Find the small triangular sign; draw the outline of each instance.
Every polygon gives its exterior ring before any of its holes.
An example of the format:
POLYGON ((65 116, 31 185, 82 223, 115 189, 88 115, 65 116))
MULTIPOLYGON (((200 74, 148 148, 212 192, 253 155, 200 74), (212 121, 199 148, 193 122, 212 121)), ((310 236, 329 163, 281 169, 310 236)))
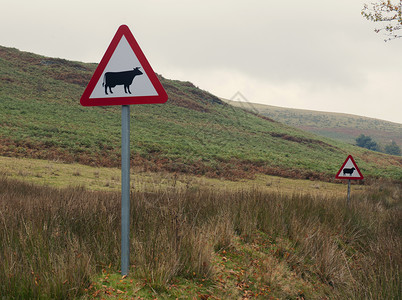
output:
POLYGON ((336 175, 335 178, 340 179, 348 179, 357 180, 364 179, 364 178, 358 167, 356 163, 351 155, 349 155, 336 175))
POLYGON ((163 103, 167 101, 167 94, 146 58, 128 27, 122 24, 118 29, 116 33, 94 73, 80 100, 81 105, 86 106, 130 105, 133 104, 148 104, 163 103))

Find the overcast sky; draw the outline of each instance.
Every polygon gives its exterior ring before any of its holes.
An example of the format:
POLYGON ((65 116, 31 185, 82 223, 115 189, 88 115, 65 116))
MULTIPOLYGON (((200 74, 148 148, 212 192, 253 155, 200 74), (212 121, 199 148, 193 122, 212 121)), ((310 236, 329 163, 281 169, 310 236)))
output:
POLYGON ((218 96, 229 99, 239 91, 251 102, 286 107, 355 114, 402 123, 402 38, 385 43, 384 37, 373 32, 374 25, 364 19, 360 14, 363 4, 374 0, 162 0, 67 0, 0 0, 2 4, 2 15, 0 19, 0 45, 47 56, 79 61, 99 63, 118 28, 122 23, 128 25, 155 72, 167 78, 190 81, 197 86, 218 96))

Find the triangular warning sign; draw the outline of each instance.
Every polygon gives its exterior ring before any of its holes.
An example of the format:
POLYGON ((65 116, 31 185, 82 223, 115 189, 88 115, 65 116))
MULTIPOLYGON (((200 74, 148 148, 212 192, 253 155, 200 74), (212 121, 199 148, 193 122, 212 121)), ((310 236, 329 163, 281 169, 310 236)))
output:
POLYGON ((359 180, 364 178, 358 167, 356 163, 351 155, 349 155, 336 175, 335 178, 340 179, 346 179, 359 180))
POLYGON ((81 105, 86 106, 128 105, 133 104, 146 104, 163 103, 167 101, 168 96, 131 32, 126 25, 122 25, 118 29, 107 50, 93 75, 80 100, 81 105))

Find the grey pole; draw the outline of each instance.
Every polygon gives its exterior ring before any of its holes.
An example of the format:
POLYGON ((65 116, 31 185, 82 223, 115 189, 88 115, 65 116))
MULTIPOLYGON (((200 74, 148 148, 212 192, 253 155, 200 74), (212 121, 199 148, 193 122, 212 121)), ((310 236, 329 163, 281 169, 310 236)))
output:
POLYGON ((130 105, 122 105, 122 144, 121 157, 122 161, 121 170, 122 170, 121 187, 122 196, 121 203, 121 275, 128 275, 129 267, 129 251, 130 229, 130 105))
POLYGON ((348 186, 347 199, 347 204, 349 207, 350 203, 350 193, 351 181, 349 178, 348 182, 348 186))

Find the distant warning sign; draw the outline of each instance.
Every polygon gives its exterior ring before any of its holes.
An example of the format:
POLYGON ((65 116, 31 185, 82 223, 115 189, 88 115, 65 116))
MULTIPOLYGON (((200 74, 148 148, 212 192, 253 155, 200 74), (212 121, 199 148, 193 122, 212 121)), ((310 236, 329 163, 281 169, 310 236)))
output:
POLYGON ((358 167, 356 163, 351 155, 349 155, 336 175, 335 178, 340 179, 346 179, 359 180, 364 178, 358 167))
POLYGON ((84 106, 130 105, 131 104, 144 104, 163 103, 167 101, 167 94, 128 27, 125 25, 120 26, 92 77, 79 102, 84 106))

